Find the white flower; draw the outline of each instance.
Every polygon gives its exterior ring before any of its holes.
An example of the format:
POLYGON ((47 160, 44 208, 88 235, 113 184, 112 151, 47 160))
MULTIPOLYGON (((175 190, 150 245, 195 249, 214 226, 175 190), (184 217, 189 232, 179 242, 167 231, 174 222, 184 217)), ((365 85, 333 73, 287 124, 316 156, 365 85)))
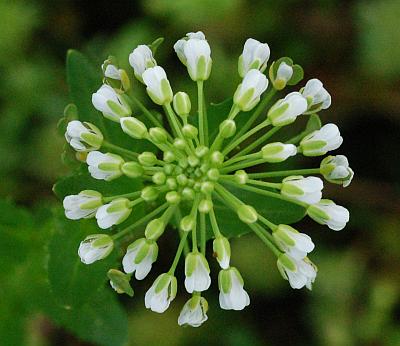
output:
POLYGON ((85 264, 90 264, 94 262, 102 259, 108 256, 111 252, 113 248, 113 241, 111 237, 105 234, 93 234, 88 236, 81 242, 78 250, 78 254, 81 260, 85 264))
POLYGON ((309 204, 313 204, 319 202, 322 196, 323 182, 320 178, 311 176, 305 178, 302 176, 290 176, 282 180, 281 194, 287 197, 295 199, 309 204))
POLYGON ((295 259, 300 260, 306 257, 314 248, 314 244, 309 236, 303 233, 298 232, 297 230, 292 227, 288 225, 281 224, 274 230, 273 234, 272 234, 279 248, 295 259))
POLYGON ((285 161, 287 159, 292 156, 295 156, 297 152, 297 148, 295 145, 291 144, 285 144, 280 142, 276 142, 274 143, 270 143, 262 147, 261 151, 263 159, 267 160, 267 162, 274 163, 285 161))
POLYGON ((346 225, 349 220, 349 213, 347 209, 339 205, 336 205, 333 201, 326 199, 322 199, 319 203, 315 204, 309 206, 307 210, 307 214, 314 220, 320 224, 327 225, 331 229, 337 231, 342 230, 346 225))
POLYGON ((194 327, 198 327, 208 319, 207 314, 208 308, 208 304, 205 298, 195 295, 190 299, 186 302, 182 309, 178 319, 178 323, 180 326, 184 325, 188 325, 194 327))
POLYGON ((100 207, 97 211, 95 216, 96 216, 98 226, 103 229, 106 229, 114 225, 120 224, 128 218, 132 210, 130 206, 130 201, 125 198, 117 198, 111 202, 100 207))
POLYGON ((199 292, 204 291, 208 289, 211 283, 211 279, 209 274, 210 270, 208 263, 205 257, 200 253, 192 253, 187 254, 185 261, 185 287, 188 293, 193 293, 194 291, 199 292))
POLYGON ((123 266, 125 273, 131 273, 135 272, 135 276, 137 280, 141 280, 145 278, 148 274, 152 268, 152 264, 156 261, 158 253, 158 247, 156 242, 148 240, 144 238, 140 238, 133 243, 128 246, 127 251, 122 261, 123 266))
POLYGON ((187 66, 188 72, 192 80, 197 81, 208 79, 211 71, 212 63, 210 47, 202 32, 195 33, 188 33, 186 38, 177 41, 174 47, 178 57, 185 66, 187 66))
POLYGON ((329 156, 322 160, 320 167, 321 172, 328 181, 334 183, 343 185, 343 187, 347 187, 351 182, 354 176, 354 172, 349 166, 347 158, 343 155, 339 155, 335 156, 329 156))
POLYGON ((67 218, 73 220, 77 220, 83 218, 89 218, 94 216, 98 208, 103 204, 102 200, 102 196, 99 192, 91 190, 85 190, 76 195, 70 195, 65 197, 63 201, 63 205, 65 210, 65 214, 67 218))
POLYGON ((238 270, 233 267, 228 268, 220 271, 218 279, 219 288, 220 292, 219 296, 219 300, 221 308, 227 310, 241 310, 250 304, 250 299, 247 293, 243 287, 244 283, 242 278, 238 270))
POLYGON ((104 71, 104 77, 117 80, 121 80, 121 75, 120 70, 115 65, 109 64, 104 69, 104 65, 103 63, 102 68, 104 71))
POLYGON ((152 101, 159 105, 163 105, 172 102, 173 94, 168 80, 165 72, 163 68, 159 66, 154 66, 156 67, 148 68, 142 75, 144 83, 145 83, 147 92, 150 97, 152 101))
POLYGON ((243 78, 249 70, 253 69, 257 69, 263 72, 267 65, 268 60, 270 56, 270 49, 268 44, 260 42, 254 39, 250 38, 246 40, 244 45, 242 54, 239 58, 238 65, 238 69, 239 75, 243 78))
POLYGON ((219 264, 222 269, 228 269, 229 267, 231 253, 230 244, 228 239, 222 236, 218 236, 213 242, 213 250, 216 256, 216 258, 219 264))
POLYGON ((151 49, 146 45, 140 45, 134 49, 132 53, 129 56, 129 62, 134 70, 135 77, 140 81, 143 82, 142 76, 145 71, 149 68, 156 66, 157 64, 153 56, 151 49))
POLYGON ((123 131, 123 132, 136 139, 141 139, 146 138, 147 134, 148 136, 148 131, 146 125, 135 117, 122 117, 124 118, 120 118, 120 124, 123 131))
POLYGON ((241 84, 240 83, 235 92, 233 100, 236 105, 243 111, 248 111, 255 107, 260 100, 261 94, 267 89, 268 85, 268 80, 266 76, 258 70, 254 69, 248 71, 243 80, 241 84))
POLYGON ((320 110, 329 108, 331 104, 331 96, 323 86, 323 84, 320 80, 316 79, 312 79, 307 82, 305 86, 301 91, 302 95, 307 99, 308 103, 308 108, 307 113, 314 113, 320 111, 320 110))
POLYGON ((65 133, 65 137, 67 141, 76 151, 81 152, 86 152, 99 149, 101 147, 103 140, 103 136, 101 132, 97 127, 90 123, 85 122, 83 123, 77 120, 73 120, 68 123, 67 128, 65 133))
POLYGON ((293 75, 293 67, 284 62, 285 61, 281 62, 278 68, 276 73, 276 77, 274 81, 274 86, 275 84, 276 89, 280 90, 284 88, 293 75))
POLYGON ((299 289, 305 286, 311 290, 317 274, 317 270, 315 266, 308 258, 300 259, 296 259, 287 254, 282 254, 278 257, 277 264, 278 268, 280 272, 284 279, 288 280, 291 287, 295 289, 299 289))
POLYGON ((329 151, 337 149, 343 143, 343 139, 338 128, 335 124, 330 123, 325 125, 320 129, 313 132, 303 138, 300 143, 300 147, 304 156, 316 156, 325 155, 329 151))
POLYGON ((88 165, 88 169, 92 177, 96 179, 109 181, 117 178, 122 175, 121 167, 125 161, 119 156, 114 154, 108 153, 104 154, 98 151, 93 151, 88 154, 86 161, 88 165))
POLYGON ((102 112, 105 117, 113 121, 118 122, 121 117, 130 116, 132 112, 130 107, 128 103, 124 100, 123 96, 118 94, 111 86, 107 85, 102 85, 96 93, 92 94, 92 101, 93 105, 98 111, 102 112))
POLYGON ((287 125, 294 122, 298 116, 304 113, 307 109, 307 102, 305 98, 298 92, 289 93, 284 99, 278 100, 270 109, 268 113, 268 117, 271 122, 274 126, 282 126, 287 125))
POLYGON ((172 275, 167 273, 163 273, 158 277, 150 288, 145 295, 145 304, 146 308, 150 309, 155 312, 162 313, 167 310, 172 300, 175 298, 177 290, 177 282, 176 278, 172 275))

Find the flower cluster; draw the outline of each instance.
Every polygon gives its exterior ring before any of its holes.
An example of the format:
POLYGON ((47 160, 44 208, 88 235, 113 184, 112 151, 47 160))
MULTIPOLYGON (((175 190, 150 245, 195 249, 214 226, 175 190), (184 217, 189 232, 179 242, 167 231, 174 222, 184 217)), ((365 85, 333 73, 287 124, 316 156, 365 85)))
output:
POLYGON ((232 108, 220 125, 215 138, 210 135, 203 90, 204 82, 209 78, 212 67, 211 50, 203 32, 188 33, 173 46, 180 61, 186 66, 189 76, 197 85, 197 112, 194 120, 190 96, 183 91, 173 92, 165 70, 155 61, 153 45, 139 45, 128 57, 134 76, 145 88, 150 99, 164 110, 164 120, 147 109, 132 93, 130 73, 118 67, 114 59, 107 59, 102 66, 104 83, 92 97, 93 106, 109 120, 119 124, 123 135, 152 143, 155 150, 138 153, 108 142, 95 125, 74 120, 68 124, 65 136, 71 147, 84 156, 90 175, 95 179, 110 181, 123 176, 142 181, 142 189, 115 196, 103 196, 101 192, 88 190, 64 198, 65 216, 70 219, 95 218, 99 228, 106 230, 125 221, 140 204, 152 205, 147 214, 124 229, 112 228, 110 232, 90 235, 81 242, 78 253, 83 263, 89 264, 107 257, 116 245, 123 246, 133 233, 144 229, 143 235, 127 246, 120 270, 111 269, 108 274, 111 286, 119 293, 134 294, 130 283, 132 276, 141 281, 148 275, 157 259, 159 250, 159 240, 169 224, 177 220, 180 240, 174 260, 168 272, 160 274, 145 294, 145 307, 159 313, 164 312, 175 298, 178 286, 175 271, 180 258, 184 255, 185 269, 184 289, 192 296, 184 306, 178 319, 180 325, 200 326, 207 318, 208 303, 202 295, 211 285, 210 267, 206 255, 207 227, 212 234, 212 250, 221 269, 218 276, 219 300, 222 309, 240 310, 250 304, 250 298, 244 287, 244 281, 238 269, 231 265, 231 252, 230 243, 214 211, 215 202, 223 203, 236 214, 239 220, 247 225, 276 256, 278 269, 293 289, 311 288, 318 271, 307 255, 315 249, 312 239, 307 235, 286 224, 275 224, 257 210, 257 206, 244 203, 235 191, 248 191, 302 206, 309 217, 333 230, 342 230, 349 220, 349 211, 327 199, 322 199, 323 180, 315 175, 322 175, 328 182, 348 186, 354 176, 345 156, 341 155, 325 157, 318 168, 277 171, 271 170, 254 173, 245 170, 257 165, 268 163, 269 167, 298 155, 321 156, 340 147, 343 140, 336 125, 329 123, 309 133, 303 133, 283 142, 269 141, 271 137, 306 114, 314 114, 329 107, 331 103, 331 96, 318 79, 311 79, 300 89, 278 98, 276 93, 300 82, 304 76, 301 67, 288 58, 280 58, 270 64, 268 78, 265 73, 270 56, 269 46, 254 39, 247 39, 238 61, 238 72, 242 79, 233 95, 232 108), (132 110, 135 106, 140 108, 146 121, 139 120, 132 110), (236 122, 240 116, 246 117, 244 125, 237 129, 236 122), (256 140, 244 142, 253 135, 258 135, 256 140))

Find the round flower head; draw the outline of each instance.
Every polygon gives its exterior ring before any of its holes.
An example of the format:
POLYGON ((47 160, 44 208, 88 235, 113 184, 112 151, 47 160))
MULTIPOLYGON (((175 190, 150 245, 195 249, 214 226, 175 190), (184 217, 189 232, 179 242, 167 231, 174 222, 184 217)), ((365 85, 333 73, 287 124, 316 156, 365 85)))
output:
POLYGON ((238 87, 234 95, 234 103, 243 111, 248 111, 254 108, 260 100, 261 94, 267 89, 268 85, 268 80, 266 76, 256 69, 251 69, 245 76, 242 82, 238 87))
POLYGON ((135 77, 140 81, 143 82, 142 74, 149 68, 156 66, 157 64, 153 56, 151 49, 146 45, 140 45, 136 48, 135 48, 129 56, 129 62, 134 70, 135 77))
POLYGON ((113 249, 114 244, 112 238, 105 234, 94 234, 88 236, 81 242, 78 250, 78 254, 81 260, 85 264, 90 264, 94 262, 102 259, 106 257, 110 254, 113 249))
POLYGON ((300 143, 300 147, 304 156, 316 156, 325 155, 327 152, 338 149, 343 142, 343 139, 340 135, 338 127, 334 124, 325 124, 320 130, 315 131, 303 138, 300 143))
POLYGON ((103 135, 97 127, 92 124, 85 122, 83 123, 79 121, 75 120, 68 123, 66 132, 65 133, 65 137, 67 141, 76 151, 81 152, 87 152, 99 149, 101 147, 103 140, 103 135))
POLYGON ((270 109, 268 113, 268 118, 274 126, 282 126, 290 124, 294 122, 298 116, 304 113, 307 109, 307 102, 305 98, 301 94, 297 92, 292 92, 283 99, 277 101, 270 109))
POLYGON ((254 39, 250 38, 246 40, 244 45, 242 54, 239 58, 238 67, 239 74, 242 78, 246 75, 249 70, 253 69, 257 69, 263 72, 267 65, 268 60, 270 56, 270 49, 268 44, 260 42, 254 39))
POLYGON ((285 279, 289 281, 290 286, 295 289, 300 289, 305 286, 311 290, 317 274, 316 268, 311 261, 306 258, 302 259, 296 259, 287 254, 283 254, 279 256, 277 263, 278 268, 281 274, 285 279))
POLYGON ((102 200, 102 196, 99 192, 91 190, 85 190, 76 195, 70 195, 65 197, 63 201, 63 205, 65 210, 66 217, 72 220, 77 220, 83 218, 90 218, 94 216, 98 208, 103 204, 102 200))
POLYGON ((101 112, 102 112, 105 117, 112 121, 119 122, 119 119, 122 117, 131 115, 131 109, 129 105, 111 86, 107 85, 102 85, 98 91, 92 95, 92 102, 94 107, 101 112))
POLYGON ((302 95, 307 99, 308 105, 307 113, 313 113, 318 112, 321 110, 329 108, 331 104, 331 96, 323 86, 323 84, 320 80, 316 79, 312 79, 307 82, 305 86, 301 91, 302 95))
POLYGON ((228 268, 220 271, 218 279, 219 289, 220 291, 219 300, 221 308, 227 310, 241 310, 250 304, 250 299, 247 293, 243 287, 244 283, 242 278, 238 270, 233 267, 228 268))
POLYGON ((322 199, 320 202, 309 206, 307 210, 307 213, 312 219, 321 224, 326 225, 331 229, 337 231, 342 230, 346 225, 349 220, 349 213, 347 209, 339 205, 336 205, 332 200, 322 199))
POLYGON ((205 298, 198 296, 194 296, 186 302, 180 314, 178 319, 178 323, 180 326, 184 325, 188 325, 194 327, 198 327, 204 323, 208 319, 207 314, 208 308, 208 304, 205 298))

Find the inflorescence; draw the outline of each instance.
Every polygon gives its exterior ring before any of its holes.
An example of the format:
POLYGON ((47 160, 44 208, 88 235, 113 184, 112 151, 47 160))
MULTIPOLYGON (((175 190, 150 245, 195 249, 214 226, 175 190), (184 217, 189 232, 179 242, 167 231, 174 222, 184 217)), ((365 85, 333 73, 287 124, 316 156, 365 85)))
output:
POLYGON ((335 230, 342 230, 350 218, 348 210, 330 200, 322 198, 323 180, 313 175, 321 175, 329 182, 348 186, 354 174, 344 155, 325 157, 318 168, 248 173, 244 170, 260 164, 282 162, 296 155, 321 156, 340 147, 343 140, 336 125, 329 123, 305 136, 299 135, 284 143, 268 139, 304 114, 312 114, 328 108, 332 98, 318 79, 311 79, 298 91, 291 92, 271 105, 272 98, 285 87, 297 84, 303 77, 302 68, 287 57, 274 61, 269 68, 269 79, 265 73, 270 55, 269 45, 251 38, 247 40, 238 61, 238 70, 242 81, 235 90, 231 109, 219 126, 218 135, 211 141, 208 125, 203 89, 203 85, 210 75, 212 64, 210 47, 202 32, 188 34, 173 45, 178 58, 187 68, 190 78, 197 83, 197 119, 192 121, 190 97, 184 92, 173 93, 165 71, 156 61, 153 55, 158 41, 150 45, 140 45, 128 56, 134 75, 146 88, 147 93, 153 102, 163 108, 168 126, 163 125, 163 120, 147 109, 133 94, 128 72, 119 68, 112 57, 102 64, 104 83, 92 97, 93 106, 109 120, 118 123, 125 134, 133 138, 148 141, 158 148, 161 156, 149 151, 138 153, 107 142, 98 128, 92 124, 75 120, 68 123, 65 136, 68 142, 85 160, 92 178, 109 181, 125 176, 142 181, 144 187, 139 191, 128 191, 123 195, 105 197, 99 191, 87 190, 64 198, 65 213, 68 219, 96 218, 98 226, 104 230, 124 222, 138 205, 148 203, 153 207, 146 215, 131 225, 113 234, 102 233, 90 235, 81 242, 78 253, 83 263, 90 264, 108 256, 116 244, 123 245, 123 240, 145 227, 144 234, 128 246, 122 261, 123 271, 111 268, 108 274, 111 286, 119 293, 134 294, 130 282, 132 275, 138 280, 144 280, 158 256, 158 241, 169 223, 178 219, 180 239, 176 255, 168 272, 159 275, 145 295, 145 307, 161 314, 168 308, 177 291, 176 268, 181 256, 185 257, 185 288, 192 296, 183 307, 178 320, 179 324, 197 327, 207 320, 208 303, 201 293, 210 287, 211 282, 209 265, 206 256, 206 228, 210 226, 213 233, 213 252, 221 269, 218 276, 219 300, 222 309, 242 310, 250 302, 241 273, 230 264, 231 252, 229 241, 220 227, 214 209, 215 200, 221 201, 237 215, 277 257, 277 268, 292 288, 311 287, 317 275, 316 267, 307 256, 315 248, 311 238, 288 225, 273 223, 257 211, 257 206, 244 203, 233 191, 247 191, 297 204, 305 208, 307 215, 317 222, 335 230), (151 127, 147 126, 131 113, 133 104, 141 109, 151 127), (242 127, 237 130, 235 119, 252 110, 242 127), (244 147, 244 141, 257 133, 262 136, 244 147), (282 177, 280 182, 269 182, 268 178, 282 177))

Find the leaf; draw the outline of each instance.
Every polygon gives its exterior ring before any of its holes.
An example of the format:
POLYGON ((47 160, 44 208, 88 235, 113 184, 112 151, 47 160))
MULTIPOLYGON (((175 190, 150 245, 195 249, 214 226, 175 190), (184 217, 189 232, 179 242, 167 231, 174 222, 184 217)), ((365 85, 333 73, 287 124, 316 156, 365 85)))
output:
POLYGON ((105 283, 108 269, 113 266, 115 259, 113 253, 105 259, 94 263, 90 265, 86 265, 81 262, 77 252, 80 243, 88 234, 100 233, 98 229, 91 220, 81 220, 80 222, 68 220, 63 216, 57 216, 55 222, 55 227, 53 235, 48 248, 49 253, 48 264, 48 275, 51 288, 54 295, 59 304, 66 309, 74 309, 80 306, 89 300, 105 283))

